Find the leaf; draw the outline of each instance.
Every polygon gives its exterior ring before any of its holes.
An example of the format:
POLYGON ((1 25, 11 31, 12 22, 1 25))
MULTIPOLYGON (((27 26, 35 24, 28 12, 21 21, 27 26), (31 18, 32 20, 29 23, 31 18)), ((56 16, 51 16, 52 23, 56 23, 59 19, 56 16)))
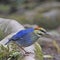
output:
POLYGON ((41 47, 37 42, 35 45, 35 54, 36 60, 43 60, 43 55, 41 47))

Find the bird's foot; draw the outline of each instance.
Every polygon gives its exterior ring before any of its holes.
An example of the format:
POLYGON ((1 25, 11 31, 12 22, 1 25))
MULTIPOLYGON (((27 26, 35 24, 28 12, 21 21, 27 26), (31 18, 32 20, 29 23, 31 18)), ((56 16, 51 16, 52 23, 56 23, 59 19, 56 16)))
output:
POLYGON ((35 54, 32 52, 25 52, 25 54, 35 54))
POLYGON ((25 52, 24 56, 29 56, 31 54, 35 54, 32 52, 25 52))

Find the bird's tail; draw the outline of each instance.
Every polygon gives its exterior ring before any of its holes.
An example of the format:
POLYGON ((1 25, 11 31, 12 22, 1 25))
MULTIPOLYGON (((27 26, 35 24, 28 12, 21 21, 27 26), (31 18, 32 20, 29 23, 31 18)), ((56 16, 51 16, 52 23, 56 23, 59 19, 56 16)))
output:
POLYGON ((10 41, 11 40, 5 39, 4 39, 0 41, 0 45, 7 45, 10 41))
POLYGON ((13 33, 9 35, 2 40, 0 42, 0 46, 1 44, 4 45, 8 45, 6 44, 10 43, 11 40, 9 39, 16 33, 13 33))

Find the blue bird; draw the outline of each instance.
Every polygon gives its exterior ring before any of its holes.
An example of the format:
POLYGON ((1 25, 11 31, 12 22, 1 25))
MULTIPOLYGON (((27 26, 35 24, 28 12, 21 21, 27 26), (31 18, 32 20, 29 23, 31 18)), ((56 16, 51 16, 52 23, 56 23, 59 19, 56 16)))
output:
POLYGON ((7 41, 5 45, 11 42, 12 41, 13 41, 20 47, 21 47, 21 50, 22 48, 25 52, 26 54, 26 52, 22 47, 27 47, 33 44, 42 36, 46 34, 46 30, 44 28, 39 27, 35 28, 30 28, 23 30, 22 30, 18 32, 8 40, 8 43, 7 41))

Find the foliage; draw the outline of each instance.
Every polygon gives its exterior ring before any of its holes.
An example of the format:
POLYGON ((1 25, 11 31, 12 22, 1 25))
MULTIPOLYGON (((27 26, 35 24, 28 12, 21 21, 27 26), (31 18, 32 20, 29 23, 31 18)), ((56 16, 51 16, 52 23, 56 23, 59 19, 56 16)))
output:
POLYGON ((54 39, 53 42, 52 42, 54 47, 55 47, 58 53, 60 53, 60 48, 56 41, 54 39))
MULTIPOLYGON (((10 45, 6 46, 1 45, 0 48, 0 60, 23 60, 24 56, 22 53, 20 53, 19 49, 18 51, 19 47, 17 50, 17 45, 12 43, 10 45)), ((37 42, 35 45, 35 53, 36 57, 35 55, 36 60, 41 60, 39 59, 43 60, 43 54, 40 46, 37 42)))
POLYGON ((35 52, 36 60, 43 60, 43 55, 41 47, 37 42, 35 45, 35 52))
POLYGON ((14 49, 10 50, 12 49, 8 46, 5 46, 1 45, 0 48, 0 60, 19 60, 20 59, 21 60, 23 58, 22 54, 18 51, 17 51, 14 49))

